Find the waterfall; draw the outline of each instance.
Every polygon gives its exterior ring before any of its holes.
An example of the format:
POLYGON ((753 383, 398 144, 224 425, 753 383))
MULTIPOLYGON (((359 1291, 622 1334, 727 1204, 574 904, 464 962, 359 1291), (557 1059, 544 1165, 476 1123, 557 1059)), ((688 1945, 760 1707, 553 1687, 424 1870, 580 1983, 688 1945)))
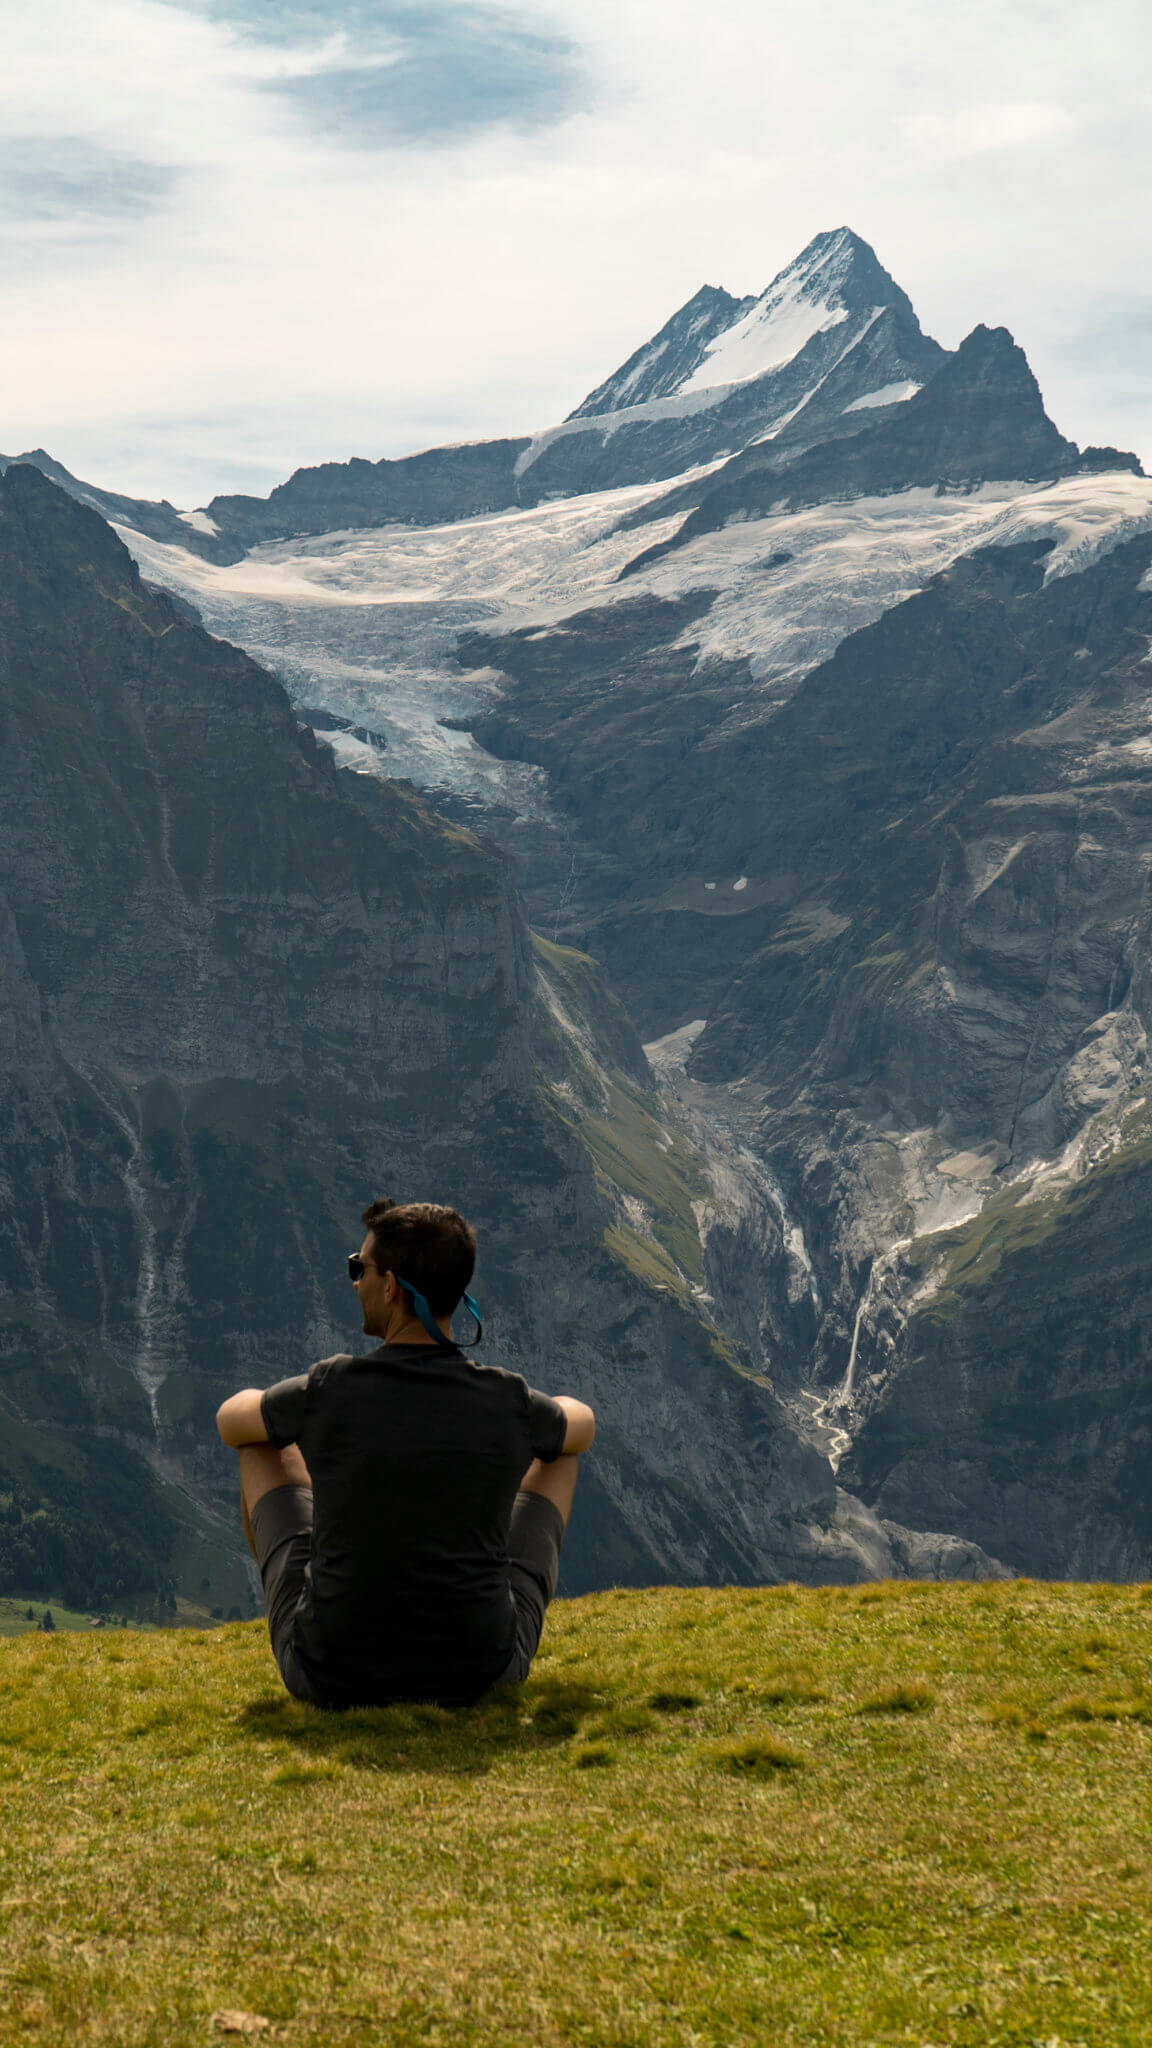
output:
POLYGON ((152 1215, 145 1175, 142 1131, 97 1083, 90 1070, 80 1069, 81 1075, 131 1149, 122 1173, 125 1195, 135 1231, 138 1263, 135 1303, 136 1340, 131 1369, 146 1398, 158 1444, 162 1434, 158 1394, 170 1370, 166 1327, 168 1315, 158 1249, 158 1234, 152 1215))

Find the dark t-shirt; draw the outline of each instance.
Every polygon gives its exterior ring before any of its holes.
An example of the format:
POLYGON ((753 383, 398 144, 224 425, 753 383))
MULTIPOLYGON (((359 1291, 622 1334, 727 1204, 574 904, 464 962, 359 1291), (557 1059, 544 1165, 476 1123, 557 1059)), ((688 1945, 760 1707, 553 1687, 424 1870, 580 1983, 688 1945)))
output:
POLYGON ((517 1487, 535 1456, 550 1463, 562 1452, 568 1420, 558 1402, 529 1388, 521 1376, 473 1361, 453 1345, 383 1345, 365 1357, 336 1356, 265 1391, 260 1409, 270 1444, 298 1444, 314 1484, 314 1516, 310 1564, 295 1624, 294 1646, 309 1678, 332 1702, 424 1698, 449 1704, 477 1698, 507 1667, 515 1643, 515 1614, 509 1580, 507 1534, 517 1487))

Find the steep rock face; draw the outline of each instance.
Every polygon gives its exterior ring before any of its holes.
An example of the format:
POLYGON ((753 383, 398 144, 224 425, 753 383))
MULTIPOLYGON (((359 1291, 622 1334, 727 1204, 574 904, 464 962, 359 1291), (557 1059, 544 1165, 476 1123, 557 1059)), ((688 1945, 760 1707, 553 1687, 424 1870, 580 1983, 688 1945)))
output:
POLYGON ((30 468, 11 468, 0 486, 3 650, 3 970, 6 1019, 13 1023, 4 1087, 4 1379, 9 1443, 43 1463, 60 1463, 75 1430, 87 1452, 107 1430, 152 1454, 161 1471, 210 1491, 225 1471, 212 1442, 212 1409, 223 1390, 329 1349, 347 1316, 337 1283, 358 1187, 451 1174, 427 1072, 454 1074, 458 1110, 500 1120, 499 1100, 530 1093, 531 1057, 514 1023, 531 977, 524 933, 510 916, 501 869, 465 835, 446 836, 411 800, 340 777, 309 734, 300 734, 280 688, 237 651, 219 647, 142 589, 127 555, 100 519, 74 506, 30 468))
POLYGON ((733 326, 755 301, 734 299, 727 291, 705 285, 647 342, 567 416, 569 420, 593 418, 675 394, 705 359, 710 343, 733 326))
POLYGON ((517 502, 516 463, 531 443, 527 438, 443 447, 400 459, 370 462, 360 458, 300 470, 263 500, 241 495, 216 497, 208 508, 209 517, 245 547, 269 538, 395 523, 433 524, 502 509, 517 502))
POLYGON ((1146 1518, 1152 1343, 1145 1302, 1147 1258, 1138 1220, 1144 1188, 1150 869, 1146 662, 1151 629, 1147 540, 1117 551, 1084 576, 1044 586, 1023 550, 952 577, 947 625, 919 600, 842 654, 868 658, 874 688, 853 725, 843 688, 811 703, 803 748, 814 779, 799 778, 789 822, 808 873, 822 865, 832 884, 823 898, 847 923, 824 939, 794 913, 721 1002, 710 1057, 719 1068, 754 1051, 770 1092, 759 1135, 802 1218, 830 1306, 813 1353, 829 1416, 853 1440, 841 1473, 883 1514, 981 1542, 1019 1569, 1057 1575, 1144 1576, 1150 1564, 1146 1518), (816 847, 801 818, 818 791, 826 807, 835 783, 819 770, 818 725, 853 759, 816 847), (924 725, 903 723, 914 700, 924 725))
MULTIPOLYGON (((1050 1092, 1088 1026, 1123 1000, 1132 983, 1145 886, 1144 651, 1151 626, 1146 539, 1119 548, 1080 576, 1045 581, 1045 546, 982 550, 845 644, 773 720, 768 760, 734 792, 731 832, 780 876, 786 860, 843 925, 799 939, 795 900, 780 903, 774 935, 755 960, 787 1035, 758 1043, 757 1072, 790 1074, 796 1045, 821 1043, 829 1075, 860 1067, 865 1049, 870 1072, 941 1108, 1007 1146, 1050 1151, 1070 1135, 1050 1092), (806 979, 822 972, 832 1001, 815 1008, 806 979), (876 964, 860 983, 844 978, 865 958, 876 964)), ((743 1061, 751 1043, 736 1021, 757 998, 734 990, 723 998, 699 1055, 717 1072, 743 1061)))
POLYGON ((1152 1297, 1148 1256, 1149 1098, 1142 1089, 1128 1098, 1107 1143, 1094 1132, 1095 1160, 1077 1180, 995 1198, 975 1222, 908 1251, 903 1284, 916 1303, 889 1350, 867 1343, 861 1377, 862 1407, 852 1451, 842 1470, 883 1513, 999 1546, 1027 1575, 1145 1580, 1152 1572, 1152 1297))
POLYGON ((238 1384, 265 1383, 355 1339, 342 1265, 362 1200, 382 1188, 456 1199, 476 1220, 484 1247, 480 1283, 502 1361, 593 1399, 603 1426, 565 1563, 570 1588, 613 1580, 855 1578, 901 1568, 889 1537, 863 1507, 842 1511, 827 1461, 802 1439, 764 1376, 727 1343, 708 1310, 694 1200, 705 1168, 687 1127, 670 1127, 628 1019, 602 990, 594 964, 555 949, 536 963, 503 859, 396 786, 338 772, 269 676, 146 591, 110 530, 27 467, 0 481, 2 744, 0 971, 8 1042, 0 1114, 6 1192, 0 1250, 5 1467, 14 1497, 89 1501, 92 1598, 145 1591, 149 1551, 181 1587, 235 1573, 234 1475, 211 1427, 215 1404, 238 1384), (167 1536, 132 1534, 132 1457, 145 1458, 163 1490, 151 1500, 167 1536))
MULTIPOLYGON (((946 1533, 924 1535, 879 1517, 835 1483, 830 1466, 765 1372, 766 1349, 785 1331, 809 1334, 811 1274, 803 1246, 776 1189, 743 1145, 696 1112, 692 1088, 667 1085, 682 1065, 670 1045, 648 1047, 665 1085, 657 1090, 622 1007, 607 991, 591 958, 536 938, 545 1010, 540 1052, 554 1110, 582 1144, 612 1217, 602 1239, 611 1264, 590 1265, 591 1276, 617 1299, 623 1274, 648 1292, 648 1313, 632 1316, 631 1341, 666 1367, 655 1378, 653 1405, 617 1353, 619 1339, 593 1357, 590 1381, 602 1414, 624 1416, 644 1451, 632 1456, 598 1436, 596 1469, 611 1496, 652 1544, 675 1535, 681 1575, 834 1583, 872 1577, 1000 1577, 1008 1569, 977 1545, 946 1533), (722 1412, 727 1438, 742 1447, 721 1469, 713 1417, 722 1412), (668 1501, 677 1502, 678 1516, 669 1524, 668 1501)), ((567 1261, 553 1285, 559 1307, 574 1276, 567 1261)))
MULTIPOLYGON (((1046 793, 1052 741, 1025 749, 1019 740, 1086 683, 1096 661, 1127 659, 1139 690, 1140 626, 1148 600, 1138 584, 1147 543, 1134 542, 1083 575, 1044 583, 1050 541, 979 550, 845 642, 783 701, 752 686, 745 663, 697 665, 695 638, 710 592, 671 605, 648 596, 580 616, 554 635, 479 636, 464 646, 501 666, 506 692, 476 730, 496 752, 512 747, 547 766, 553 790, 617 864, 611 900, 592 899, 587 912, 598 950, 645 1029, 655 1034, 683 1023, 689 1002, 711 1022, 694 1055, 694 1069, 717 1079, 741 1072, 790 1072, 797 1030, 813 1045, 829 1027, 828 998, 854 947, 863 896, 880 936, 932 891, 956 829, 950 799, 976 788, 993 803, 1029 786, 1046 793), (765 1043, 762 983, 748 969, 780 977, 765 1043), (824 992, 810 984, 802 963, 821 956, 824 992)), ((940 899, 941 943, 948 935, 948 880, 940 899)), ((1056 800, 1043 810, 1054 831, 1062 805, 1056 800)))

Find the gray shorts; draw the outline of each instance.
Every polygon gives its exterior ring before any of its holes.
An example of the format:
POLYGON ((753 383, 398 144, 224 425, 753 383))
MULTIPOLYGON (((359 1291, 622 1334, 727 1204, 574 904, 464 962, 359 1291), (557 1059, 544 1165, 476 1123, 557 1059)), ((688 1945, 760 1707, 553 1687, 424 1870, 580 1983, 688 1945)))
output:
MULTIPOLYGON (((253 1542, 263 1586, 272 1651, 286 1687, 294 1696, 319 1705, 328 1704, 300 1663, 294 1646, 294 1625, 310 1557, 313 1505, 311 1488, 287 1484, 265 1494, 249 1513, 253 1542)), ((519 1490, 512 1509, 508 1539, 510 1581, 516 1613, 515 1647, 509 1664, 493 1684, 519 1683, 526 1679, 541 1636, 546 1610, 556 1591, 565 1521, 556 1505, 541 1495, 519 1490)))

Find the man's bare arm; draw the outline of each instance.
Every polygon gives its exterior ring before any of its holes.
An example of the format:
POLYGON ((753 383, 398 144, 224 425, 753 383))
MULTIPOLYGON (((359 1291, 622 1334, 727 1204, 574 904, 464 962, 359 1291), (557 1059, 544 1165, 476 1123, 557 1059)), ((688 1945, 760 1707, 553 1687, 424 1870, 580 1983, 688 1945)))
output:
POLYGON ((225 1444, 237 1449, 250 1445, 267 1443, 268 1439, 261 1412, 262 1391, 257 1389, 248 1389, 235 1394, 222 1404, 216 1418, 219 1433, 225 1444))
POLYGON ((596 1430, 594 1413, 590 1406, 573 1397, 565 1396, 555 1396, 557 1403, 564 1411, 569 1421, 562 1454, 579 1454, 589 1450, 594 1439, 596 1430))

